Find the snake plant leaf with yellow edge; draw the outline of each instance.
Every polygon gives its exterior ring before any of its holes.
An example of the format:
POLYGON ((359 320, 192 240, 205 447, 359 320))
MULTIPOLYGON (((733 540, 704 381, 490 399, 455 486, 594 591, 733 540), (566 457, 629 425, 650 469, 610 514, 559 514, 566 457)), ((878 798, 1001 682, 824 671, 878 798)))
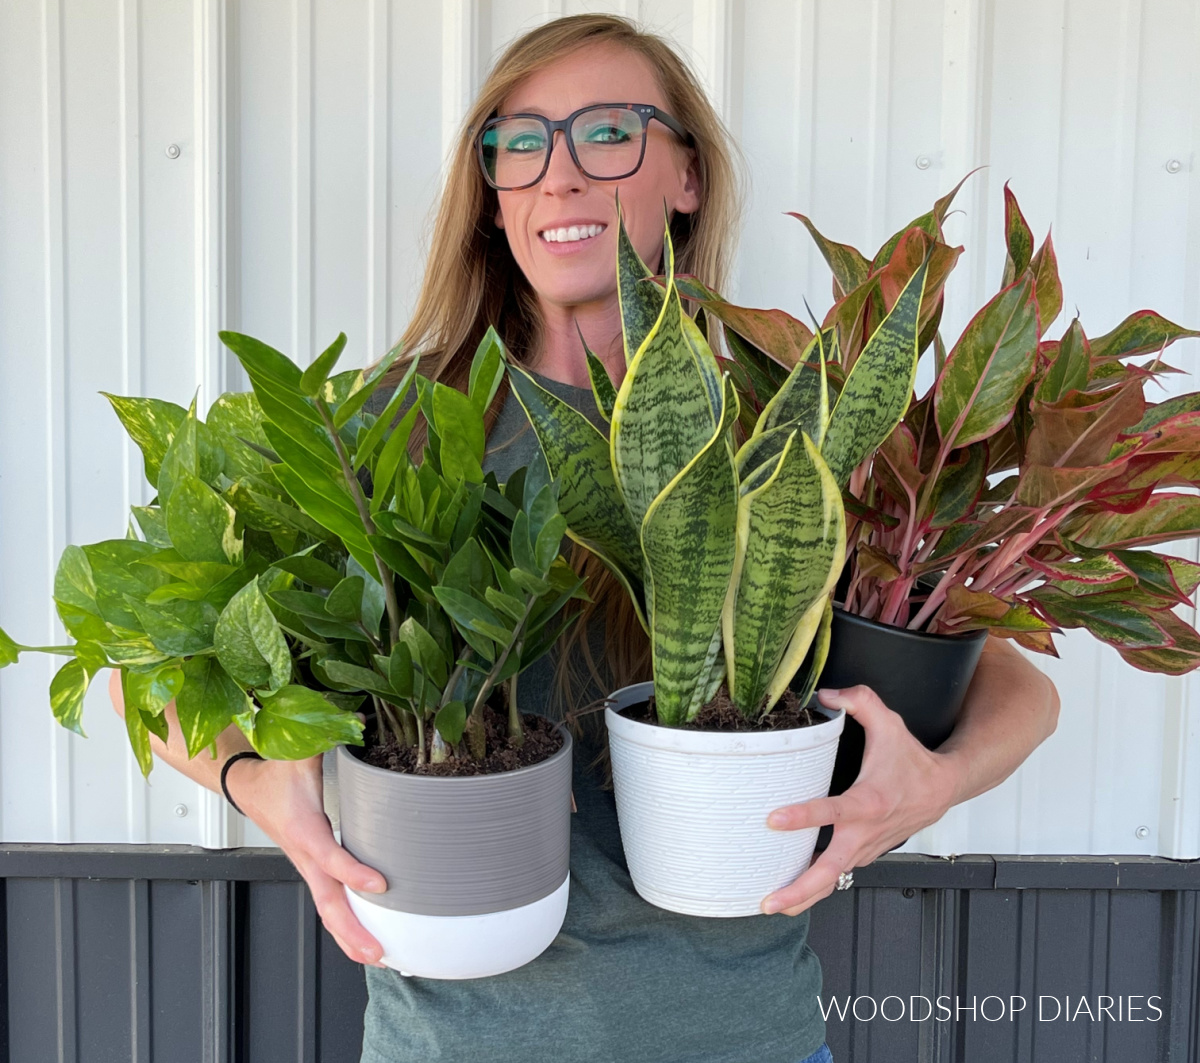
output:
POLYGON ((618 199, 617 281, 618 299, 622 320, 626 365, 631 364, 639 348, 658 320, 664 303, 664 292, 651 279, 654 275, 641 259, 628 237, 618 199))
POLYGON ((832 411, 821 452, 840 488, 846 485, 853 469, 878 447, 897 426, 907 410, 913 392, 919 352, 918 323, 925 279, 929 263, 928 256, 902 290, 893 307, 868 341, 848 374, 832 411))
POLYGON ((659 319, 638 350, 621 385, 613 411, 610 436, 611 459, 618 487, 633 519, 640 526, 651 503, 709 441, 716 426, 720 407, 713 409, 711 379, 721 380, 716 359, 700 335, 684 329, 685 314, 673 280, 669 278, 667 296, 659 319))
POLYGON ((640 531, 646 566, 657 714, 660 721, 673 726, 694 718, 711 696, 709 678, 720 651, 720 622, 734 564, 738 487, 729 434, 739 412, 735 389, 727 375, 724 386, 722 418, 706 445, 651 503, 640 531))
POLYGON ((844 562, 846 530, 840 489, 812 440, 796 430, 786 445, 770 478, 738 500, 737 555, 730 594, 722 619, 729 688, 732 700, 749 717, 771 709, 799 668, 821 622, 826 602, 844 562))
POLYGON ((618 490, 611 466, 609 444, 600 431, 580 412, 539 385, 530 374, 510 361, 508 366, 511 386, 537 435, 552 477, 560 482, 559 510, 568 522, 567 536, 597 555, 629 593, 644 627, 646 623, 642 581, 643 566, 637 526, 633 522, 618 490))

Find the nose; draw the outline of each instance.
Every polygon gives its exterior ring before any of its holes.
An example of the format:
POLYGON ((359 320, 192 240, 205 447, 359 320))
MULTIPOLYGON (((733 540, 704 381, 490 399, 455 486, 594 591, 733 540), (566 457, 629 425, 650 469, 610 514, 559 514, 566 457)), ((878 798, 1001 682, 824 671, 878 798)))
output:
POLYGON ((562 131, 556 131, 551 144, 549 163, 542 185, 543 191, 550 195, 563 195, 583 191, 586 185, 586 179, 575 163, 566 142, 566 138, 562 131))

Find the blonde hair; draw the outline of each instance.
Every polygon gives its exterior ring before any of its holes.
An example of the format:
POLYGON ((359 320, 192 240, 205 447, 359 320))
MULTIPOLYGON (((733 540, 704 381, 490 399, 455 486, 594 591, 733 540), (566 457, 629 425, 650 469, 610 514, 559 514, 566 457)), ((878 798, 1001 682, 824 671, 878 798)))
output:
MULTIPOLYGON (((690 68, 665 40, 639 29, 631 20, 605 13, 561 17, 528 32, 511 43, 491 69, 461 127, 434 222, 424 277, 413 314, 400 342, 405 351, 421 353, 421 374, 465 391, 472 356, 488 327, 494 324, 514 360, 531 365, 538 352, 542 322, 536 295, 511 255, 505 233, 494 224, 498 203, 495 191, 486 184, 475 155, 474 134, 524 79, 583 47, 602 44, 625 48, 645 58, 653 68, 671 114, 691 134, 701 198, 695 213, 674 215, 670 223, 677 272, 693 274, 720 291, 725 287, 731 265, 742 206, 740 161, 729 135, 690 68)), ((594 605, 586 606, 568 639, 594 680, 602 679, 586 637, 586 620, 602 605, 606 624, 604 666, 618 685, 649 677, 649 646, 626 596, 595 556, 576 548, 571 559, 586 580, 594 605)), ((491 429, 508 389, 504 386, 488 412, 487 428, 491 429)), ((424 432, 414 432, 413 445, 417 454, 424 443, 424 432)), ((563 651, 561 662, 577 655, 563 651)))

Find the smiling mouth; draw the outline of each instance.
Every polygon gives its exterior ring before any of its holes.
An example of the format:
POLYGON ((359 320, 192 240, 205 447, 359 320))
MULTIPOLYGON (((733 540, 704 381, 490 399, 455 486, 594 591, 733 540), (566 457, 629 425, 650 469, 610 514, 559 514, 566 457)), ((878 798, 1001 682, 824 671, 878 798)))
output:
POLYGON ((586 225, 578 225, 542 230, 539 235, 543 241, 556 243, 569 243, 578 242, 593 238, 603 233, 608 226, 601 224, 590 224, 586 225))

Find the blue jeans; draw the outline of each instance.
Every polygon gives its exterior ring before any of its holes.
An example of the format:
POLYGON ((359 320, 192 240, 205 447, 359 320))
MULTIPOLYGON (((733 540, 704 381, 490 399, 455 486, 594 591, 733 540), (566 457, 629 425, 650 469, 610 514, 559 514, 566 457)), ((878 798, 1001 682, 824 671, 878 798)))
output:
POLYGON ((822 1045, 816 1052, 800 1061, 800 1063, 833 1063, 833 1058, 827 1045, 822 1045))

